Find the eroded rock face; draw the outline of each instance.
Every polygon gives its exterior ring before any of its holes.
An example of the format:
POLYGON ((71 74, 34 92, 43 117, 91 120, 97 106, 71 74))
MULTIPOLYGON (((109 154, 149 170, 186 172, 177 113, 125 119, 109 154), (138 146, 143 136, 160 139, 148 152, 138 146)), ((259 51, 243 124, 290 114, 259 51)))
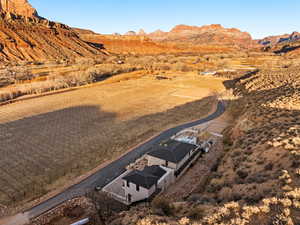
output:
POLYGON ((36 10, 31 5, 27 0, 0 0, 0 10, 3 11, 19 15, 27 17, 38 17, 38 14, 36 10))
POLYGON ((0 0, 0 61, 34 61, 57 60, 71 60, 78 57, 97 57, 106 55, 101 50, 101 49, 91 45, 82 40, 73 29, 64 24, 53 22, 39 16, 36 10, 29 4, 27 0, 0 0))
POLYGON ((225 28, 218 24, 209 25, 198 27, 199 26, 178 25, 173 28, 170 32, 157 31, 150 34, 149 35, 150 38, 157 41, 181 42, 185 42, 198 45, 206 45, 204 44, 213 45, 218 45, 233 46, 233 45, 241 47, 252 47, 254 43, 249 33, 240 31, 240 30, 233 28, 225 28))
POLYGON ((294 32, 291 34, 286 34, 274 36, 269 36, 264 38, 260 40, 258 40, 258 43, 262 45, 274 45, 287 42, 291 42, 300 40, 300 33, 298 32, 294 32))
POLYGON ((143 36, 147 35, 146 32, 142 29, 140 29, 138 33, 138 35, 143 36))
POLYGON ((136 36, 137 35, 136 32, 132 31, 129 31, 123 35, 132 36, 136 36))

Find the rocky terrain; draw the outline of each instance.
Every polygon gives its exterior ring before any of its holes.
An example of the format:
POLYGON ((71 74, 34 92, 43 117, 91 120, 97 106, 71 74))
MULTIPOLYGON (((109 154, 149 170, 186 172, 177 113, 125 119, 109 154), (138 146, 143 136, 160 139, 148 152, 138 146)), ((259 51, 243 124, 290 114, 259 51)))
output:
POLYGON ((50 225, 54 224, 59 225, 70 224, 74 222, 76 222, 82 219, 90 217, 92 212, 96 210, 94 205, 93 205, 91 201, 83 197, 79 198, 76 198, 72 200, 68 201, 61 205, 51 210, 44 215, 36 218, 29 224, 32 225, 50 225))
POLYGON ((288 34, 273 36, 269 36, 264 38, 260 40, 258 40, 258 43, 262 45, 274 45, 285 42, 289 42, 296 41, 300 39, 300 33, 296 32, 291 33, 293 34, 288 34))
POLYGON ((58 60, 69 60, 80 57, 100 57, 105 55, 100 48, 84 41, 80 39, 76 32, 66 25, 49 21, 38 16, 37 12, 24 0, 12 0, 6 1, 2 0, 1 3, 0 18, 0 61, 4 62, 21 61, 35 61, 58 60))
POLYGON ((171 31, 167 32, 163 32, 159 30, 155 32, 148 35, 150 38, 156 41, 171 42, 182 42, 189 43, 197 45, 205 45, 203 44, 212 45, 233 46, 238 47, 247 48, 251 47, 255 45, 252 39, 250 34, 246 32, 241 32, 240 30, 233 28, 225 28, 218 24, 209 25, 200 27, 195 26, 179 25, 175 26, 171 31))
POLYGON ((1 0, 0 3, 0 10, 6 12, 27 17, 39 17, 37 12, 36 9, 33 8, 27 0, 1 0))
POLYGON ((262 50, 266 52, 273 52, 276 54, 284 54, 291 58, 298 57, 300 54, 300 49, 299 51, 300 45, 300 33, 296 32, 291 33, 293 34, 289 34, 274 36, 270 36, 260 40, 257 42, 262 46, 262 50))

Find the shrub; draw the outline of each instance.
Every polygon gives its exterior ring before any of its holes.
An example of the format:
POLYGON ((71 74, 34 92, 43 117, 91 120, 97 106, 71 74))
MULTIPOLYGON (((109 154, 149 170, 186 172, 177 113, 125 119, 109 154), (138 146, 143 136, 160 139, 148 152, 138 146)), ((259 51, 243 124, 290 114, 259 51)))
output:
POLYGON ((156 63, 153 65, 153 69, 158 70, 170 70, 171 69, 170 65, 162 63, 156 63))
POLYGON ((222 189, 218 195, 218 198, 223 201, 228 201, 232 199, 232 188, 226 187, 222 188, 222 189))
POLYGON ((172 215, 173 211, 174 208, 169 199, 162 197, 158 197, 156 198, 152 201, 151 205, 154 210, 158 210, 162 211, 165 215, 172 215))
POLYGON ((185 64, 181 62, 178 62, 172 65, 172 70, 177 71, 183 72, 187 72, 190 71, 189 67, 185 65, 185 64))
POLYGON ((213 178, 215 179, 212 179, 209 186, 208 187, 207 191, 211 193, 217 192, 221 190, 223 186, 223 185, 220 179, 219 179, 213 178))
POLYGON ((270 163, 265 166, 265 170, 272 170, 273 169, 273 165, 274 164, 270 163))
POLYGON ((235 191, 232 195, 232 197, 234 201, 238 201, 242 199, 242 195, 240 193, 236 192, 235 191))
POLYGON ((195 207, 191 208, 191 209, 188 213, 188 218, 195 220, 199 220, 204 217, 205 213, 205 211, 202 207, 198 206, 200 207, 195 207))
POLYGON ((92 66, 96 64, 95 59, 89 58, 79 57, 81 58, 76 58, 75 61, 75 63, 80 65, 87 66, 92 66))
POLYGON ((236 151, 232 153, 232 157, 236 157, 241 155, 241 151, 236 151))
POLYGON ((248 172, 242 170, 238 170, 240 171, 237 171, 237 175, 242 179, 244 179, 248 176, 248 172))
POLYGON ((263 197, 262 195, 257 193, 258 194, 253 194, 255 195, 245 197, 244 200, 249 204, 256 204, 260 202, 263 198, 263 197))

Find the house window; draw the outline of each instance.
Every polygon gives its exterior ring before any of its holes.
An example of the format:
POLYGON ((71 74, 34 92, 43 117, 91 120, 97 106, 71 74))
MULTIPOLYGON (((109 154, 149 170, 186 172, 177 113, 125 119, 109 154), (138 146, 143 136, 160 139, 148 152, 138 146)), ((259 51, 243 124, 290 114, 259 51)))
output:
POLYGON ((130 194, 128 194, 127 198, 128 202, 131 202, 132 200, 132 195, 130 194))
POLYGON ((130 187, 130 184, 128 180, 127 183, 127 187, 130 187))
POLYGON ((140 190, 140 186, 138 185, 136 185, 136 191, 139 192, 140 190))

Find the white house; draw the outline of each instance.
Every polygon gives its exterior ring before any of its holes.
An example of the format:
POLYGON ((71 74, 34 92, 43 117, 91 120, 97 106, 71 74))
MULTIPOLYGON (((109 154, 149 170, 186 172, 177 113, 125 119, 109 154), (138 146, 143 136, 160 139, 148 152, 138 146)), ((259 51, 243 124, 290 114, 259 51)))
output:
POLYGON ((208 71, 204 72, 199 73, 204 76, 209 75, 215 75, 218 73, 215 71, 208 71))
POLYGON ((174 177, 173 170, 156 165, 152 165, 154 166, 149 166, 145 167, 142 171, 138 170, 134 170, 122 178, 123 180, 123 187, 125 191, 126 200, 129 204, 147 199, 153 196, 155 193, 165 189, 172 183, 174 182, 174 177))
POLYGON ((129 205, 135 202, 137 202, 150 199, 174 183, 176 178, 180 177, 190 166, 200 156, 205 152, 205 146, 182 142, 174 139, 169 139, 168 141, 152 147, 151 151, 146 156, 148 162, 148 166, 144 167, 143 170, 128 170, 102 189, 102 190, 110 194, 111 197, 125 204, 129 205))
POLYGON ((154 147, 147 155, 148 162, 148 166, 158 165, 173 169, 175 177, 179 177, 190 165, 193 161, 197 159, 204 151, 201 147, 196 145, 182 142, 175 140, 171 139, 166 142, 154 147))

